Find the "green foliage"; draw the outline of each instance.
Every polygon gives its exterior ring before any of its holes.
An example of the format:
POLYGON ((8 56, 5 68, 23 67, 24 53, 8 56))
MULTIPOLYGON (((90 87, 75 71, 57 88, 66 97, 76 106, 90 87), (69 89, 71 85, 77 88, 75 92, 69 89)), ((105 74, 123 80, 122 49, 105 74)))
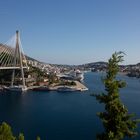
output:
POLYGON ((121 101, 120 98, 119 93, 119 89, 125 87, 126 83, 124 81, 118 80, 116 78, 117 73, 119 72, 119 68, 118 63, 123 61, 123 53, 121 52, 116 53, 116 51, 109 60, 108 63, 108 69, 107 74, 103 81, 104 83, 106 92, 101 94, 102 95, 94 95, 99 102, 104 104, 105 106, 105 111, 97 114, 102 121, 105 131, 106 132, 97 135, 97 139, 100 140, 121 140, 126 136, 131 138, 132 137, 136 135, 137 135, 137 132, 135 130, 135 129, 137 126, 138 120, 133 119, 131 118, 135 116, 132 114, 128 114, 128 110, 121 101))
POLYGON ((12 70, 0 70, 0 83, 5 83, 7 81, 11 81, 12 70))
POLYGON ((58 77, 57 77, 56 73, 50 73, 48 76, 49 85, 50 85, 54 83, 58 83, 59 81, 58 77))
POLYGON ((76 84, 73 80, 72 82, 71 80, 70 85, 75 86, 76 84))
POLYGON ((12 130, 11 132, 11 128, 8 124, 7 125, 4 121, 0 127, 0 140, 16 140, 16 139, 13 135, 12 130))
POLYGON ((19 140, 24 140, 24 135, 21 133, 20 132, 18 139, 19 140))
POLYGON ((33 72, 36 76, 38 78, 46 76, 46 73, 40 70, 39 68, 31 66, 32 65, 30 65, 29 64, 30 68, 28 72, 28 74, 33 74, 33 72))
MULTIPOLYGON (((11 77, 13 70, 0 70, 0 84, 7 85, 7 86, 11 84, 11 77)), ((15 83, 19 83, 18 84, 22 81, 19 80, 20 74, 21 76, 21 71, 19 70, 15 70, 15 83)))
MULTIPOLYGON (((0 140, 24 140, 24 136, 21 132, 18 137, 18 138, 15 137, 12 132, 11 128, 7 123, 3 122, 0 126, 0 140)), ((38 135, 37 140, 41 140, 39 136, 38 135)))
POLYGON ((37 140, 41 140, 39 136, 37 136, 37 140))
POLYGON ((72 86, 76 86, 76 83, 73 81, 69 81, 65 80, 67 81, 63 80, 62 80, 60 84, 61 85, 72 86))

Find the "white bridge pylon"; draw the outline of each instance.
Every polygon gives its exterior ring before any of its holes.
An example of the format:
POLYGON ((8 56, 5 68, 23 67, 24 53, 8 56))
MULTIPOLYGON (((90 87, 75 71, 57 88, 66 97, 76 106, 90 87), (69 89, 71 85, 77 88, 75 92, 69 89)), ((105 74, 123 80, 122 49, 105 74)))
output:
POLYGON ((0 67, 1 71, 3 69, 7 70, 5 69, 12 69, 13 71, 12 75, 11 86, 13 86, 15 74, 15 70, 18 69, 22 70, 21 71, 21 75, 23 87, 25 87, 24 72, 24 68, 28 68, 27 63, 27 61, 25 55, 24 55, 21 43, 20 36, 18 31, 16 31, 16 34, 5 44, 0 44, 0 67))
POLYGON ((27 68, 28 67, 27 65, 27 61, 23 51, 20 39, 19 33, 17 30, 16 33, 6 44, 0 44, 0 69, 19 69, 21 68, 20 64, 20 60, 22 62, 23 68, 27 68))

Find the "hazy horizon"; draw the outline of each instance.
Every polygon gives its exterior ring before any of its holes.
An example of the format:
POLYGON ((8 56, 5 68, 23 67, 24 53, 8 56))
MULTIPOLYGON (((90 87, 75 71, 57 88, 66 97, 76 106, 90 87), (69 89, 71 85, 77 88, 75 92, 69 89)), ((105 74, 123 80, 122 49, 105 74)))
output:
POLYGON ((139 56, 140 48, 140 8, 140 0, 131 1, 133 0, 119 0, 115 1, 109 0, 70 0, 35 0, 25 1, 11 0, 0 0, 0 18, 2 19, 0 23, 0 42, 3 43, 10 39, 17 29, 20 31, 22 44, 25 54, 40 61, 53 64, 61 64, 76 65, 88 63, 93 62, 103 61, 107 61, 115 51, 124 51, 126 54, 124 58, 125 61, 121 64, 136 64, 140 62, 140 54, 139 56))

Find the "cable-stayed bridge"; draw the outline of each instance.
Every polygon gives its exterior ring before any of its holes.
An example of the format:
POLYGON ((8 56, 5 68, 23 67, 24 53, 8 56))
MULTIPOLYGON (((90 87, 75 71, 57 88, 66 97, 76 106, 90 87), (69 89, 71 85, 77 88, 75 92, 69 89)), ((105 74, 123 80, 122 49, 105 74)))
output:
POLYGON ((25 85, 24 72, 24 68, 28 68, 27 63, 27 61, 23 51, 21 42, 19 33, 17 30, 16 33, 8 42, 4 44, 0 44, 0 69, 7 70, 9 69, 13 70, 12 74, 11 83, 11 87, 15 86, 14 85, 15 74, 15 70, 17 69, 21 70, 22 85, 24 89, 26 87, 25 85))
POLYGON ((19 32, 17 31, 15 35, 6 43, 4 44, 0 44, 0 69, 20 69, 21 65, 22 62, 22 66, 25 68, 27 68, 27 61, 23 51, 20 39, 19 32))

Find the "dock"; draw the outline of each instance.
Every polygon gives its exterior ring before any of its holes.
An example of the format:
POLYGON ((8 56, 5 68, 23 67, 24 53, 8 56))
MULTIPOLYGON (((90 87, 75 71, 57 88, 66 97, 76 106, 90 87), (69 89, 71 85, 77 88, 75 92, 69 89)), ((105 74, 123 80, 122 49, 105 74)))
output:
POLYGON ((59 88, 66 87, 73 89, 75 89, 75 91, 87 91, 88 89, 86 86, 78 81, 73 81, 77 84, 74 86, 64 86, 66 85, 53 86, 49 87, 49 90, 52 91, 58 91, 59 88))
POLYGON ((83 84, 78 81, 75 81, 76 85, 75 88, 79 89, 81 91, 85 91, 89 89, 83 84))

